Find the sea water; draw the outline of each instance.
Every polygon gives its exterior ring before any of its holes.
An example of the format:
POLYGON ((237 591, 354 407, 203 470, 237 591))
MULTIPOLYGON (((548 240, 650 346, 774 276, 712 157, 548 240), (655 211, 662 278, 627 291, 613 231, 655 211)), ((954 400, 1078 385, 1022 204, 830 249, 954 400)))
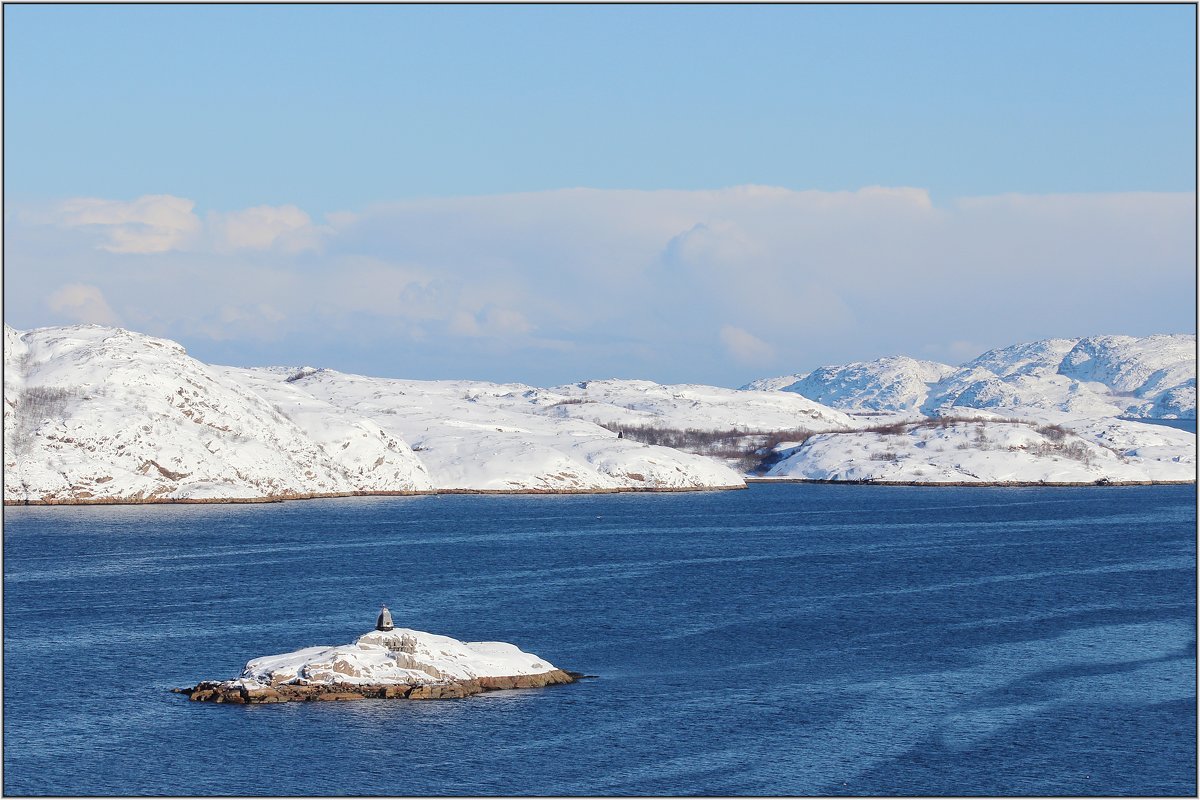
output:
POLYGON ((9 508, 4 514, 4 789, 7 794, 598 795, 619 794, 1194 795, 1196 791, 1196 494, 1193 486, 1016 489, 790 485, 758 485, 740 492, 574 496, 448 496, 352 499, 252 505, 9 508), (238 706, 192 703, 169 689, 236 676, 249 658, 315 645, 347 643, 371 628, 380 603, 389 604, 397 624, 471 641, 500 639, 593 678, 569 686, 491 693, 456 701, 371 701, 238 706))

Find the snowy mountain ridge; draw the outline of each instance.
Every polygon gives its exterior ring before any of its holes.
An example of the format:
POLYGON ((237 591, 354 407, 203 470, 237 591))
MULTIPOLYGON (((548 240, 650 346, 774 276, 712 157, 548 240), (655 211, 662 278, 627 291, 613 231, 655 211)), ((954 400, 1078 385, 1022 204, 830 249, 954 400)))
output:
POLYGON ((1024 410, 1059 412, 1073 416, 1125 416, 1138 418, 1195 419, 1196 402, 1196 338, 1193 333, 1139 337, 1113 336, 1039 340, 991 350, 957 367, 900 356, 819 368, 808 373, 762 379, 747 384, 744 389, 790 391, 847 412, 910 412, 933 416, 955 409, 1024 410))

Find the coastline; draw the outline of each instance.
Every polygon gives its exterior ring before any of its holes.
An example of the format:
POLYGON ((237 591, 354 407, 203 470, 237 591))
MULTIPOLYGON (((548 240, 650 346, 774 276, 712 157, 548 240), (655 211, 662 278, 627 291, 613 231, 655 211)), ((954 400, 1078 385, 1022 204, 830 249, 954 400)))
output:
POLYGON ((793 483, 804 484, 935 487, 975 487, 1020 488, 1055 487, 1065 488, 1076 487, 1118 487, 1164 485, 1195 485, 1197 480, 1119 481, 1100 480, 1087 482, 1017 481, 949 481, 939 482, 893 481, 866 479, 844 480, 789 478, 753 478, 747 477, 747 484, 793 483))
POLYGON ((746 490, 746 485, 693 487, 627 487, 584 489, 446 489, 399 491, 361 491, 334 493, 301 493, 248 498, 170 498, 158 497, 136 498, 68 498, 4 500, 4 507, 33 506, 134 505, 264 504, 294 501, 358 497, 423 496, 450 495, 580 495, 638 493, 677 493, 746 490))
POLYGON ((400 491, 362 491, 335 493, 291 494, 246 498, 63 498, 14 500, 5 499, 4 507, 41 506, 156 505, 265 504, 299 501, 359 497, 403 497, 453 495, 587 495, 633 493, 679 493, 747 490, 751 484, 768 484, 772 483, 909 487, 1058 488, 1151 486, 1156 485, 1197 485, 1195 480, 1055 482, 1047 481, 953 481, 938 482, 894 481, 864 479, 848 480, 746 477, 746 485, 691 487, 628 487, 585 489, 447 489, 400 491))

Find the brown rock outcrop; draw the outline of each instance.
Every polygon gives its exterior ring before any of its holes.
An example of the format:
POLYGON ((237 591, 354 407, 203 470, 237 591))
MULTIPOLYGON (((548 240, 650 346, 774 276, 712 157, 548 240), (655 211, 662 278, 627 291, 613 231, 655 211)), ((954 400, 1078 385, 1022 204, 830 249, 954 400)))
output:
POLYGON ((335 701, 373 699, 402 699, 421 700, 458 699, 488 691, 524 688, 538 688, 546 686, 572 683, 583 675, 557 669, 533 675, 491 677, 423 684, 412 686, 400 684, 356 684, 339 682, 323 684, 283 683, 270 686, 247 686, 237 681, 203 681, 193 687, 173 690, 188 695, 190 701, 243 704, 275 703, 293 701, 335 701))

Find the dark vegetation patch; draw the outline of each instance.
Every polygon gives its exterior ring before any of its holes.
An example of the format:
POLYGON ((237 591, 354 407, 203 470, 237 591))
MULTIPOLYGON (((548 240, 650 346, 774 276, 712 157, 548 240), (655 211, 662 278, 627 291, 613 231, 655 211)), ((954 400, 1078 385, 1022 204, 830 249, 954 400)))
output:
POLYGON ((902 435, 916 429, 945 428, 958 424, 969 424, 974 423, 982 425, 1005 424, 1028 426, 1055 442, 1059 442, 1074 432, 1062 425, 1054 424, 1040 425, 1032 421, 1014 417, 994 418, 982 418, 948 415, 922 419, 917 421, 882 423, 875 425, 856 429, 850 432, 867 432, 888 435, 902 435))
POLYGON ((783 442, 805 443, 815 432, 805 429, 756 430, 735 428, 720 430, 681 429, 662 426, 626 424, 611 422, 600 424, 624 438, 641 443, 668 447, 682 451, 731 461, 737 469, 747 473, 762 474, 781 458, 774 449, 783 442))

